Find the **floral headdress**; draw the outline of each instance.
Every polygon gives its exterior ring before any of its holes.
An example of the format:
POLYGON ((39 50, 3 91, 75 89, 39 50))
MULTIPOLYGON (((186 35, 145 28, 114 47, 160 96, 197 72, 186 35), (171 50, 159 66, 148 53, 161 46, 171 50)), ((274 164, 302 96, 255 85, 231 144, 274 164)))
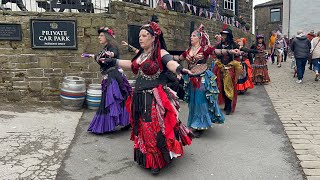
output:
POLYGON ((200 34, 200 46, 203 46, 210 45, 209 34, 208 36, 207 32, 204 31, 204 26, 202 23, 197 30, 194 31, 197 32, 200 34))
POLYGON ((141 29, 143 29, 147 30, 150 34, 154 36, 158 36, 162 33, 159 25, 155 22, 149 22, 151 23, 142 26, 141 29))
POLYGON ((102 31, 103 32, 108 34, 112 37, 115 38, 115 34, 113 30, 107 27, 100 27, 98 30, 99 35, 102 31))

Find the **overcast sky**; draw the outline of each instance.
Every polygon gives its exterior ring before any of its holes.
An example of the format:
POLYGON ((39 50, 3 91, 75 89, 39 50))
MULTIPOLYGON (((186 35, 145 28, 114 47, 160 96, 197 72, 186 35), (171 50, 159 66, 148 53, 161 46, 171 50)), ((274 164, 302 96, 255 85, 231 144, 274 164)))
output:
POLYGON ((270 1, 271 0, 253 0, 253 6, 257 4, 259 4, 270 1))

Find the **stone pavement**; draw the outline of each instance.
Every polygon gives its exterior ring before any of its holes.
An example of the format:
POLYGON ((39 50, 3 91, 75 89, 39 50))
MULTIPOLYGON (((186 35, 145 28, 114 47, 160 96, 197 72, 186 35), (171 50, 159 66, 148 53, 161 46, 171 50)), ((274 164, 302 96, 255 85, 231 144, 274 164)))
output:
POLYGON ((265 85, 266 90, 280 119, 296 153, 304 172, 309 180, 320 180, 320 117, 318 113, 320 109, 320 82, 314 81, 315 74, 308 69, 309 65, 307 65, 303 84, 297 84, 294 82, 298 79, 293 78, 293 70, 290 69, 291 59, 287 60, 289 61, 283 63, 281 68, 279 68, 275 65, 268 64, 271 81, 270 85, 265 85))
POLYGON ((0 103, 0 179, 55 179, 58 169, 73 138, 79 120, 83 112, 73 112, 64 110, 58 107, 54 107, 46 105, 36 105, 13 103, 8 104, 0 103))

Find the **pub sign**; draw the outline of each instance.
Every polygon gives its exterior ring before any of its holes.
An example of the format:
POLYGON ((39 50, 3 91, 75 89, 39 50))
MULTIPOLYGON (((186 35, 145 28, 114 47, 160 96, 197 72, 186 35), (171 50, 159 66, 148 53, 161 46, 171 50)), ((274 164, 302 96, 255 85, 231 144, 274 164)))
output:
POLYGON ((76 21, 74 20, 57 20, 31 19, 31 47, 35 49, 77 49, 77 28, 76 21))

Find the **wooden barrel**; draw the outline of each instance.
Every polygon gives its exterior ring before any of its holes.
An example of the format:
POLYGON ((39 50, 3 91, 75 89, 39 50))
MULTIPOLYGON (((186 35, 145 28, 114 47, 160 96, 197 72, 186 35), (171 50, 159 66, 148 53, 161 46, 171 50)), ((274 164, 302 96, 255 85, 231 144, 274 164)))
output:
POLYGON ((86 87, 84 78, 75 76, 68 76, 64 77, 61 87, 60 96, 61 104, 63 108, 71 110, 77 110, 82 108, 85 100, 85 97, 86 87))
POLYGON ((101 86, 100 84, 90 84, 87 91, 86 101, 88 109, 90 109, 95 110, 99 108, 101 100, 102 93, 101 86))

